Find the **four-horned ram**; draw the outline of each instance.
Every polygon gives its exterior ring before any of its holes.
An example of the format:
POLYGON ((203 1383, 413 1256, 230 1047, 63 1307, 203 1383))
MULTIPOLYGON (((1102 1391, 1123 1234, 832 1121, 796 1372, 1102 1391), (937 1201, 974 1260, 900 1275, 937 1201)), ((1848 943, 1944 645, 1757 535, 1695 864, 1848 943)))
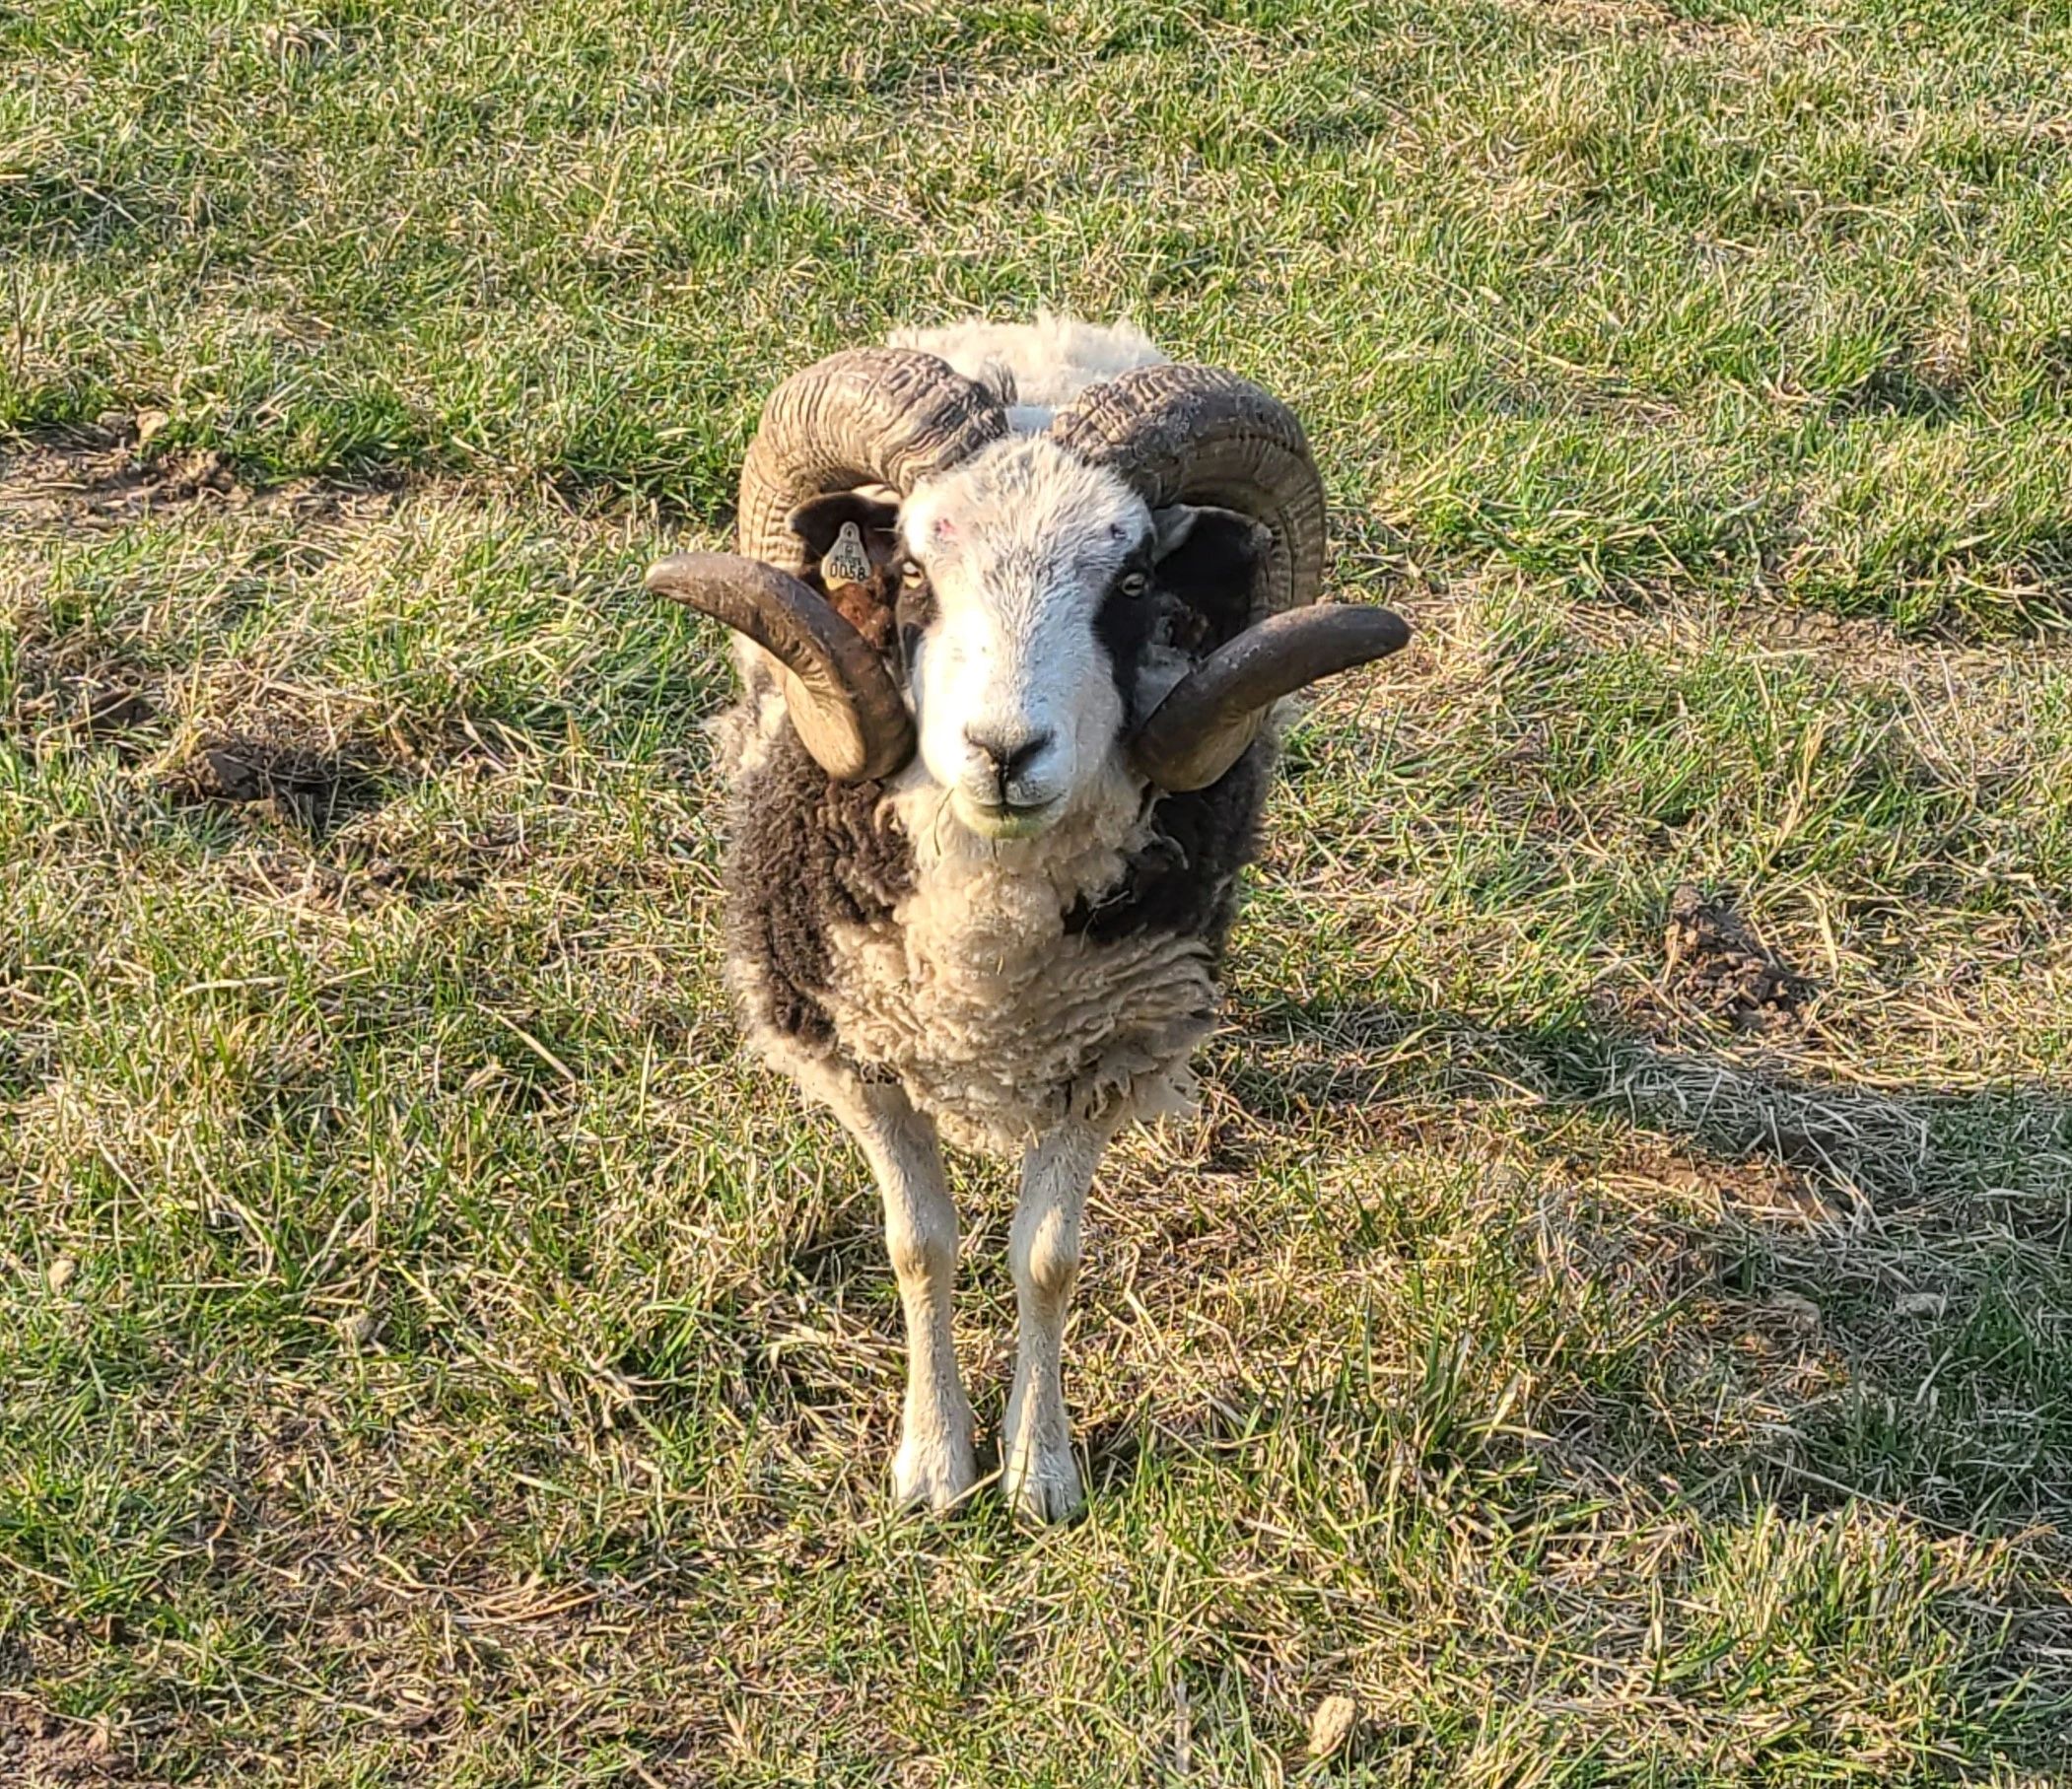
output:
POLYGON ((744 695, 722 728, 731 787, 726 969, 752 1046, 839 1116, 875 1171, 908 1333, 910 1377, 892 1481, 899 1500, 947 1507, 978 1481, 971 1417, 950 1330, 957 1230, 937 1139, 1018 1157, 1021 1183, 1010 1247, 1020 1348, 999 1458, 1005 1491, 1026 1515, 1059 1520, 1082 1500, 1060 1377, 1061 1330, 1080 1256, 1080 1214, 1098 1160, 1120 1125, 1185 1105, 1190 1055, 1215 1019, 1218 967, 1272 767, 1275 704, 1314 680, 1396 650, 1408 631, 1388 610, 1316 604, 1324 567, 1324 493, 1298 422, 1284 405, 1241 378, 1168 360, 1136 330, 1047 318, 1033 325, 964 324, 837 354, 784 382, 770 398, 741 474, 737 555, 684 554, 654 566, 648 584, 738 631, 744 695))

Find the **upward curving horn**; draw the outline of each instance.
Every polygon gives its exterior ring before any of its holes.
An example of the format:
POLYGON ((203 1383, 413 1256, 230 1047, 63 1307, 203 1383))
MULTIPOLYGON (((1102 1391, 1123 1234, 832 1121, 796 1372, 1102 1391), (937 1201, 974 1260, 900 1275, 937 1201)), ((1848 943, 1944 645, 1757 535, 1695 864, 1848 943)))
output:
POLYGON ((1411 630, 1401 617, 1381 607, 1328 604, 1283 611, 1244 630, 1188 673, 1140 724, 1130 743, 1131 766, 1151 785, 1175 793, 1201 790, 1218 781, 1252 745, 1274 702, 1327 676, 1394 653, 1408 643, 1411 630))
POLYGON ((881 657, 801 577, 812 569, 787 518, 801 502, 829 491, 877 483, 905 493, 920 479, 954 464, 1006 432, 1006 417, 998 397, 933 356, 911 349, 868 348, 839 352, 788 378, 768 399, 741 473, 737 529, 739 555, 688 554, 660 561, 648 573, 648 587, 713 616, 770 653, 783 665, 787 709, 804 746, 827 774, 841 782, 891 776, 912 757, 916 732, 903 696, 881 657))
POLYGON ((1181 503, 1221 505, 1249 516, 1269 528, 1273 543, 1254 598, 1252 624, 1194 668, 1140 723, 1128 745, 1131 768, 1156 788, 1178 792, 1202 789, 1219 780, 1251 746, 1275 702, 1326 676, 1398 651, 1410 638, 1407 623, 1387 609, 1335 605, 1313 607, 1322 585, 1326 546, 1324 489, 1299 422, 1286 404, 1235 375, 1198 365, 1162 364, 1131 370, 1090 390, 1053 421, 1051 433, 1061 444, 1124 476, 1152 508, 1181 503))

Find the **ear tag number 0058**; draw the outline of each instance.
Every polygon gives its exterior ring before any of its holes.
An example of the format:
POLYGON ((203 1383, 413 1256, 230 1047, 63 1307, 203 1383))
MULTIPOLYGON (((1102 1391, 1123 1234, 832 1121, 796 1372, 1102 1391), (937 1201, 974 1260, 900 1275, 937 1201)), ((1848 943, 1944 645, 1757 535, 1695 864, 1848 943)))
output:
POLYGON ((830 587, 845 584, 867 584, 871 576, 871 564, 857 523, 848 521, 842 523, 834 543, 819 564, 824 583, 830 587))

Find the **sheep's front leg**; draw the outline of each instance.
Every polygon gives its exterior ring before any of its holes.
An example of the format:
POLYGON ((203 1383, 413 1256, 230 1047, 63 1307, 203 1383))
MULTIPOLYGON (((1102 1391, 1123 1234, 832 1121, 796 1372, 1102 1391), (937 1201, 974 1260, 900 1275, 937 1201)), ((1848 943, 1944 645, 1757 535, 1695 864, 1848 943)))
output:
POLYGON ((923 1503, 940 1511, 966 1495, 977 1480, 972 1412, 959 1375, 952 1335, 952 1294, 958 1245, 957 1218, 947 1188, 934 1126, 894 1087, 865 1086, 836 1107, 864 1152, 882 1193, 888 1250, 903 1306, 910 1356, 901 1436, 892 1467, 893 1495, 902 1506, 923 1503))
POLYGON ((1062 1334, 1080 1258, 1081 1215, 1092 1178, 1110 1135, 1109 1129, 1073 1122, 1053 1131, 1030 1149, 1022 1163, 1020 1196, 1010 1235, 1010 1257, 1019 1312, 1018 1357, 1001 1445, 1003 1489, 1021 1515, 1040 1521, 1061 1521, 1075 1513, 1083 1499, 1062 1386, 1062 1334))

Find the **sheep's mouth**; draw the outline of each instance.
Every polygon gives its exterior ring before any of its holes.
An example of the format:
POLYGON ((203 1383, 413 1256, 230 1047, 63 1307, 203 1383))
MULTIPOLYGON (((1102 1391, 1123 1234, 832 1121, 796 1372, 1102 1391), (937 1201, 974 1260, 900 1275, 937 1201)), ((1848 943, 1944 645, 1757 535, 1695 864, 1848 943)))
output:
POLYGON ((959 791, 952 800, 958 816, 969 829, 980 836, 995 840, 1010 840, 1030 838, 1048 829, 1061 813, 1064 805, 1063 797, 1025 805, 1008 802, 986 803, 975 800, 959 791))

